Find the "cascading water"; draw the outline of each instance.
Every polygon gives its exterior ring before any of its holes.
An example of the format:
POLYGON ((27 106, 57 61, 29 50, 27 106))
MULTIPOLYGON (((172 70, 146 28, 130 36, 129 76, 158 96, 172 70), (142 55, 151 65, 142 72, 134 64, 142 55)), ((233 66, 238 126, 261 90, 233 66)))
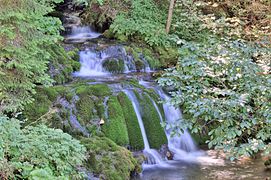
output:
POLYGON ((79 72, 75 72, 74 75, 77 76, 85 77, 88 76, 103 76, 109 74, 104 68, 103 69, 102 63, 105 59, 107 57, 106 54, 98 53, 87 50, 85 51, 81 51, 79 55, 80 55, 80 59, 81 67, 79 72))
POLYGON ((71 34, 69 35, 65 38, 66 42, 77 43, 88 41, 88 40, 97 38, 102 35, 101 34, 96 32, 89 27, 87 26, 72 26, 71 29, 71 34))
MULTIPOLYGON (((120 70, 116 73, 127 73, 136 72, 138 71, 136 65, 136 63, 133 57, 127 54, 125 48, 121 46, 110 46, 105 48, 101 50, 96 50, 96 46, 89 48, 79 53, 81 66, 80 71, 73 74, 76 76, 82 76, 80 77, 92 76, 96 77, 97 76, 103 76, 111 74, 116 74, 115 70, 114 72, 110 72, 106 69, 106 65, 110 70, 112 66, 117 66, 120 70), (107 66, 106 64, 110 61, 111 61, 107 66), (113 65, 112 63, 113 60, 113 65)), ((146 60, 142 61, 144 65, 144 67, 139 71, 142 72, 151 72, 150 67, 147 61, 146 60)))
MULTIPOLYGON (((176 131, 177 135, 172 135, 173 129, 169 127, 166 128, 166 133, 168 140, 168 146, 170 150, 174 153, 174 160, 185 160, 183 159, 190 160, 195 160, 194 158, 198 156, 198 155, 202 155, 202 152, 198 151, 198 150, 191 136, 187 130, 185 130, 182 132, 179 130, 176 131)), ((164 93, 161 89, 156 88, 156 91, 160 96, 163 101, 166 101, 163 104, 164 113, 166 118, 166 122, 170 125, 170 124, 174 124, 178 121, 182 121, 182 115, 180 109, 173 106, 169 103, 170 99, 170 97, 164 93)))
POLYGON ((148 157, 148 163, 155 164, 162 164, 163 162, 163 161, 159 153, 155 150, 150 148, 150 147, 145 130, 144 126, 140 112, 139 108, 139 104, 137 99, 133 91, 129 90, 124 90, 124 92, 128 97, 132 103, 134 110, 136 114, 137 118, 140 128, 143 139, 144 145, 144 151, 143 151, 148 157))
MULTIPOLYGON (((177 160, 184 160, 184 158, 191 157, 193 158, 189 160, 193 160, 194 155, 202 154, 202 153, 198 151, 196 146, 191 136, 187 130, 184 130, 184 132, 177 131, 178 135, 172 136, 173 129, 167 126, 165 131, 167 136, 168 142, 168 149, 174 153, 174 159, 177 160)), ((182 120, 182 116, 181 112, 179 108, 176 108, 169 103, 170 99, 168 95, 163 92, 163 90, 150 84, 151 83, 141 80, 140 79, 139 84, 140 84, 147 88, 154 88, 158 95, 160 96, 161 100, 165 101, 165 103, 163 103, 163 108, 165 116, 165 119, 169 126, 172 124, 177 124, 175 123, 182 120)), ((151 99, 155 108, 156 108, 158 114, 161 120, 163 122, 163 118, 159 109, 157 105, 153 99, 151 99)))
POLYGON ((105 108, 105 113, 104 111, 105 119, 108 119, 109 116, 108 111, 108 104, 109 96, 108 96, 106 97, 105 98, 103 104, 105 108))
MULTIPOLYGON (((128 54, 122 45, 105 45, 95 44, 90 46, 86 49, 80 52, 80 59, 81 67, 79 71, 74 73, 75 76, 82 77, 95 77, 100 76, 102 82, 107 81, 115 75, 140 71, 143 72, 151 72, 151 69, 147 61, 142 54, 139 57, 143 66, 141 70, 138 70, 136 66, 136 61, 134 57, 128 54), (116 72, 109 72, 108 68, 104 64, 109 60, 109 68, 116 65, 111 63, 122 61, 123 68, 116 72)), ((148 158, 147 164, 154 164, 165 165, 165 161, 155 149, 151 149, 148 140, 140 112, 140 105, 131 87, 128 88, 118 87, 119 91, 123 91, 131 101, 139 124, 144 143, 144 148, 143 152, 148 158)), ((165 132, 167 136, 169 150, 173 152, 175 160, 183 159, 184 156, 187 156, 188 152, 195 152, 197 149, 189 133, 186 130, 180 137, 176 136, 170 137, 172 129, 168 128, 165 132)), ((89 27, 78 27, 73 29, 71 34, 66 40, 82 42, 99 36, 99 34, 93 32, 89 27)), ((174 123, 182 118, 180 110, 175 108, 166 102, 163 107, 166 122, 170 123, 174 123)), ((151 85, 149 88, 156 89, 157 92, 162 100, 168 101, 169 97, 161 90, 157 90, 155 86, 151 85)), ((153 106, 156 110, 162 123, 164 120, 159 108, 155 101, 149 96, 153 106)), ((107 104, 108 98, 105 98, 104 103, 105 109, 105 117, 107 117, 107 104)), ((142 81, 140 82, 144 86, 150 86, 142 81)), ((113 82, 112 86, 119 83, 113 82)), ((96 81, 99 78, 95 78, 96 81)), ((117 79, 113 79, 115 82, 117 79)))

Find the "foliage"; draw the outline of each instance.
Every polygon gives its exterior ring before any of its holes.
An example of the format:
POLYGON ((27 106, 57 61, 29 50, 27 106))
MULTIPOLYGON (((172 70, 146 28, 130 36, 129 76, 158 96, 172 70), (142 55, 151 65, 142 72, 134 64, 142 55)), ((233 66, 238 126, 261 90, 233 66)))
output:
POLYGON ((111 140, 105 137, 94 137, 90 138, 84 138, 80 141, 85 145, 87 149, 88 159, 87 164, 88 168, 96 174, 99 174, 99 179, 122 180, 129 179, 131 172, 135 171, 140 173, 140 165, 137 160, 133 158, 132 153, 125 148, 121 147, 116 144, 111 140))
POLYGON ((160 6, 151 0, 136 0, 132 2, 131 10, 127 13, 120 13, 115 19, 113 23, 110 27, 116 35, 116 37, 125 35, 123 36, 129 37, 134 39, 138 38, 144 41, 151 46, 165 46, 170 45, 170 40, 169 36, 165 33, 166 12, 166 8, 160 4, 160 6), (161 13, 161 11, 164 12, 165 13, 161 13))
POLYGON ((172 32, 179 37, 183 39, 197 41, 202 41, 207 35, 208 37, 208 32, 206 32, 206 28, 203 26, 202 21, 201 13, 198 10, 197 6, 194 6, 195 2, 191 0, 178 0, 176 3, 172 26, 172 32))
POLYGON ((110 25, 115 18, 118 13, 121 12, 126 11, 129 9, 130 5, 130 0, 93 0, 85 10, 83 14, 81 15, 82 19, 85 24, 89 24, 99 31, 103 32, 108 29, 110 25))
POLYGON ((271 11, 271 1, 265 0, 252 1, 248 0, 213 0, 212 2, 205 0, 199 0, 198 3, 199 7, 204 14, 209 16, 209 22, 219 28, 221 27, 221 24, 226 24, 227 30, 230 34, 241 35, 239 36, 248 40, 257 40, 261 39, 265 36, 270 38, 271 32, 271 25, 270 27, 271 21, 270 17, 271 11))
POLYGON ((159 81, 160 85, 167 86, 176 89, 171 92, 173 98, 171 103, 182 106, 184 114, 189 118, 182 122, 176 125, 180 128, 190 128, 192 132, 197 133, 204 128, 208 128, 210 139, 208 142, 210 147, 222 148, 235 156, 246 155, 252 155, 263 149, 266 153, 270 153, 271 122, 270 109, 271 86, 270 69, 270 49, 263 47, 262 44, 250 44, 241 40, 230 40, 226 38, 219 39, 215 37, 210 37, 208 41, 203 43, 189 42, 181 39, 176 42, 180 44, 180 57, 177 65, 173 68, 169 68, 159 81), (262 66, 258 63, 266 58, 267 66, 262 66))
POLYGON ((40 125, 36 127, 29 126, 21 130, 21 125, 19 121, 15 119, 9 119, 1 115, 0 120, 0 130, 1 134, 0 139, 0 171, 1 177, 4 177, 14 179, 20 178, 21 179, 38 179, 42 178, 49 179, 63 179, 81 177, 78 171, 77 167, 80 166, 85 158, 85 147, 81 145, 78 141, 74 139, 69 135, 60 130, 48 128, 44 125, 40 125))
MULTIPOLYGON (((0 50, 0 71, 1 75, 0 84, 0 100, 1 106, 0 111, 14 112, 23 109, 23 106, 33 101, 31 96, 35 93, 34 89, 37 83, 47 86, 53 82, 47 74, 47 66, 52 54, 47 50, 60 39, 59 31, 61 27, 61 23, 59 19, 48 16, 46 15, 53 11, 54 3, 62 2, 62 0, 41 0, 43 1, 31 0, 27 1, 23 0, 19 0, 14 3, 13 1, 5 0, 1 0, 0 3, 0 50)), ((61 50, 60 45, 54 50, 56 51, 61 50)))

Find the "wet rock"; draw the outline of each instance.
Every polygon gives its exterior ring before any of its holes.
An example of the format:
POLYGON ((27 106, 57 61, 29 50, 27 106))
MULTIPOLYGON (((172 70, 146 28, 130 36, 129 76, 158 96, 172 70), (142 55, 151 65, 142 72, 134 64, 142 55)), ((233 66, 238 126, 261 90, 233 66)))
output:
POLYGON ((109 58, 105 60, 104 60, 102 64, 103 68, 107 70, 108 72, 113 73, 123 73, 125 69, 124 65, 124 61, 120 59, 114 58, 109 58))
POLYGON ((163 158, 169 160, 173 160, 173 158, 174 154, 171 152, 166 144, 162 145, 159 151, 163 158))

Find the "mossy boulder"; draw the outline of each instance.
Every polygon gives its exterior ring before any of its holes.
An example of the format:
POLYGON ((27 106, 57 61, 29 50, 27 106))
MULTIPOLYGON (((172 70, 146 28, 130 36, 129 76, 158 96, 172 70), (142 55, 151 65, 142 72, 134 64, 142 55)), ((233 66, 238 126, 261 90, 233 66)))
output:
POLYGON ((138 92, 135 92, 136 95, 139 100, 140 105, 141 109, 141 114, 144 125, 149 142, 151 148, 159 149, 163 144, 167 144, 167 138, 165 134, 164 129, 162 128, 159 115, 156 109, 153 104, 153 103, 148 94, 144 93, 139 94, 138 92))
POLYGON ((109 72, 112 73, 123 73, 125 69, 125 65, 123 60, 121 59, 114 58, 111 58, 104 60, 102 64, 103 68, 109 72))
POLYGON ((99 176, 100 179, 113 180, 129 180, 131 173, 135 172, 139 173, 141 169, 140 166, 141 166, 135 158, 133 158, 132 153, 125 148, 119 146, 111 140, 105 137, 99 137, 95 136, 90 138, 81 138, 81 142, 87 149, 88 158, 86 164, 87 168, 95 174, 99 176))
POLYGON ((131 102, 127 96, 126 97, 125 93, 121 92, 122 93, 119 93, 117 97, 118 97, 119 102, 122 107, 127 127, 129 139, 129 145, 131 150, 140 150, 144 149, 144 144, 140 128, 138 122, 136 114, 135 114, 133 106, 131 102))
POLYGON ((105 123, 102 127, 102 131, 104 132, 105 136, 109 138, 119 145, 126 145, 126 147, 129 143, 128 133, 126 124, 125 119, 122 108, 116 96, 110 96, 109 100, 108 101, 108 118, 105 123))

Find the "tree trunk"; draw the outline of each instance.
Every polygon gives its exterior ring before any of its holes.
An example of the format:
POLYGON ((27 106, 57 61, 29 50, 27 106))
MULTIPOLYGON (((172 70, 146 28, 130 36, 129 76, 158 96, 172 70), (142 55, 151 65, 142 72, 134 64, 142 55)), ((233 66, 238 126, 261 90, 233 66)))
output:
POLYGON ((170 4, 168 13, 168 17, 166 25, 166 33, 169 33, 172 19, 173 12, 175 0, 170 0, 170 4))

